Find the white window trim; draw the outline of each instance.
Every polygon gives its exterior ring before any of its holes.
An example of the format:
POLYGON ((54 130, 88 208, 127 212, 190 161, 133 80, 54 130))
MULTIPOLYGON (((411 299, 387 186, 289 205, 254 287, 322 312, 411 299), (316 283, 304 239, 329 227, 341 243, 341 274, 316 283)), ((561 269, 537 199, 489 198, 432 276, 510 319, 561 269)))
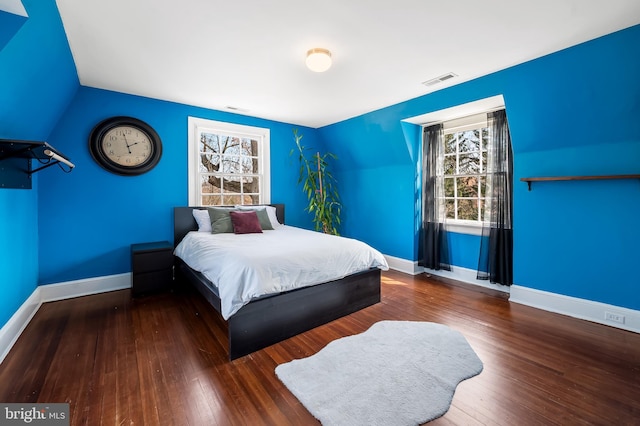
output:
POLYGON ((451 232, 464 234, 482 236, 482 222, 471 221, 463 220, 449 219, 445 219, 445 227, 447 231, 451 232))
POLYGON ((199 177, 198 168, 200 159, 198 147, 199 145, 199 133, 203 131, 218 132, 236 134, 254 137, 259 141, 259 168, 262 172, 262 177, 260 181, 260 185, 261 203, 268 204, 271 202, 270 193, 270 129, 248 126, 193 117, 188 117, 188 184, 189 206, 201 206, 201 200, 198 194, 199 177))
POLYGON ((475 130, 475 129, 487 127, 487 112, 480 113, 456 119, 450 120, 443 122, 443 133, 448 134, 459 132, 463 132, 469 130, 475 130))
POLYGON ((497 95, 495 96, 444 109, 431 112, 401 120, 403 121, 423 126, 432 123, 445 122, 481 113, 485 113, 489 111, 504 108, 505 104, 503 95, 497 95))

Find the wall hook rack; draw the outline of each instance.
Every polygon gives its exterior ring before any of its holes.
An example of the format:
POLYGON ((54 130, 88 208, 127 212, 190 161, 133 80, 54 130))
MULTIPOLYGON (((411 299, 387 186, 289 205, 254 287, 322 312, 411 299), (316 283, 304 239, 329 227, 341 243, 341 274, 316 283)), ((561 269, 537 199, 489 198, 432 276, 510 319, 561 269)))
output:
POLYGON ((37 172, 57 164, 66 172, 70 172, 75 166, 68 158, 45 142, 19 140, 5 139, 0 139, 0 188, 28 189, 32 189, 32 175, 37 172), (34 169, 31 164, 34 159, 43 165, 34 169))

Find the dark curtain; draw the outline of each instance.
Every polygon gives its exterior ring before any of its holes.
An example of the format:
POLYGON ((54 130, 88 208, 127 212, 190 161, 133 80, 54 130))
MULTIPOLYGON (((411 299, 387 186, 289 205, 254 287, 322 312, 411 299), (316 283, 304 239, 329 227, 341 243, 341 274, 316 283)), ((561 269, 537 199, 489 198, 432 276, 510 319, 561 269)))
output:
POLYGON ((446 216, 444 200, 444 165, 443 124, 438 124, 424 128, 423 143, 423 168, 422 173, 423 177, 422 191, 423 211, 421 237, 421 244, 422 254, 420 263, 426 268, 437 270, 450 270, 450 258, 444 221, 446 216))
POLYGON ((486 188, 486 198, 477 278, 503 285, 513 285, 513 247, 512 216, 513 204, 512 200, 513 158, 509 128, 505 110, 500 110, 488 114, 488 125, 490 133, 490 139, 488 144, 486 188))

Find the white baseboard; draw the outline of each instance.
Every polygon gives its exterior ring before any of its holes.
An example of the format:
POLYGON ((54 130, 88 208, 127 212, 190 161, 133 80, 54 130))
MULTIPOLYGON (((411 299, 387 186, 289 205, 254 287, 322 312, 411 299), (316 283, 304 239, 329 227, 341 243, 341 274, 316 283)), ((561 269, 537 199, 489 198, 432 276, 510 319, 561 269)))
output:
POLYGON ((131 287, 131 273, 113 275, 38 286, 28 298, 0 330, 0 364, 2 362, 30 321, 43 303, 124 289, 131 287))
POLYGON ((470 269, 452 265, 451 267, 451 271, 441 270, 434 270, 423 268, 421 272, 424 272, 431 275, 435 275, 456 280, 458 281, 508 293, 510 292, 510 286, 506 286, 492 283, 487 280, 481 280, 477 279, 477 271, 470 269))
POLYGON ((84 296, 129 288, 131 287, 131 273, 124 273, 115 275, 91 278, 46 285, 42 285, 38 287, 40 291, 42 303, 84 296))
POLYGON ((622 329, 638 333, 640 333, 640 311, 603 303, 563 295, 515 285, 512 285, 510 295, 510 302, 518 303, 541 309, 622 329), (624 317, 624 323, 620 323, 605 319, 605 313, 610 313, 624 317))
POLYGON ((418 265, 418 261, 412 261, 387 255, 384 255, 389 267, 394 270, 412 275, 416 275, 422 273, 450 278, 459 281, 509 293, 511 287, 491 283, 486 280, 478 280, 476 277, 478 271, 456 266, 452 266, 451 271, 426 269, 418 265))
POLYGON ((387 255, 383 255, 387 261, 389 268, 397 271, 412 275, 416 275, 423 272, 423 268, 418 266, 417 262, 395 257, 387 255))
POLYGON ((36 288, 32 294, 27 299, 0 330, 0 364, 2 362, 37 311, 41 304, 39 288, 36 288))
POLYGON ((415 262, 390 256, 385 256, 390 268, 402 272, 413 275, 424 273, 443 277, 508 293, 510 294, 509 301, 526 305, 547 311, 561 314, 634 332, 640 333, 640 311, 563 295, 516 285, 506 286, 495 284, 476 278, 477 271, 452 265, 452 271, 424 269, 415 262), (605 319, 605 312, 624 317, 624 324, 605 319))

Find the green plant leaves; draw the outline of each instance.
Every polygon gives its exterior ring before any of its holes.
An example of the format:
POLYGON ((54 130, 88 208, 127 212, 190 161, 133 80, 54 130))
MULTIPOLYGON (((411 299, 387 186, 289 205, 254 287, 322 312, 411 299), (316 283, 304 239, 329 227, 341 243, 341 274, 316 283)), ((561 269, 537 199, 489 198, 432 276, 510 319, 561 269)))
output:
MULTIPOLYGON (((338 228, 340 222, 341 206, 337 189, 337 181, 329 169, 329 160, 338 160, 337 156, 332 153, 326 153, 322 155, 315 153, 308 156, 304 154, 311 150, 300 143, 304 135, 299 134, 297 129, 293 129, 294 136, 300 164, 298 184, 302 184, 302 188, 308 199, 308 204, 305 210, 314 215, 313 220, 316 231, 320 231, 330 234, 339 235, 338 228)), ((290 151, 290 157, 295 153, 295 148, 290 151)))

